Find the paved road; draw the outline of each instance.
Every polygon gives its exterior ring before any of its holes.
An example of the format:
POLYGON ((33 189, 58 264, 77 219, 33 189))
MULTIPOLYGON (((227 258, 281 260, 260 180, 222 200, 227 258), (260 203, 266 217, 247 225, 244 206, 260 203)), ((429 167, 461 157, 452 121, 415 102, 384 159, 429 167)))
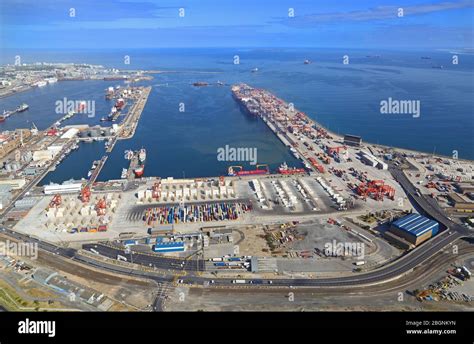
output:
POLYGON ((116 260, 118 255, 126 257, 128 262, 161 269, 168 269, 182 271, 204 271, 205 262, 202 260, 186 260, 171 258, 164 258, 159 256, 144 254, 133 252, 127 253, 124 249, 107 246, 100 244, 84 244, 83 249, 91 251, 91 249, 97 251, 102 255, 116 260))
POLYGON ((466 236, 470 236, 472 233, 466 228, 450 220, 433 200, 422 195, 420 196, 417 195, 416 187, 411 183, 403 172, 399 169, 393 166, 390 166, 389 169, 393 176, 400 184, 411 199, 416 202, 423 211, 427 216, 432 218, 438 222, 442 224, 451 231, 456 231, 466 236))

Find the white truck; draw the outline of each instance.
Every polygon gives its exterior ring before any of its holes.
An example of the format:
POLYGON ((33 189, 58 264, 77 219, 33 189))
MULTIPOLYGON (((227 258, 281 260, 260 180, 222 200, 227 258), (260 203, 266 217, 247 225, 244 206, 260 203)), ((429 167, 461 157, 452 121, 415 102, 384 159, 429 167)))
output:
POLYGON ((117 260, 122 261, 123 261, 127 262, 127 258, 126 257, 121 255, 117 255, 117 260))

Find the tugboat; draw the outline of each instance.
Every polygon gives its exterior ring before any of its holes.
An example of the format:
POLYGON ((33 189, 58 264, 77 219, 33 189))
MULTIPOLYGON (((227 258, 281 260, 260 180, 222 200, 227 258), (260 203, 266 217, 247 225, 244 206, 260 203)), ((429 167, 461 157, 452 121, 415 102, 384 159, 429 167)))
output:
POLYGON ((307 59, 305 61, 304 59, 304 64, 307 65, 307 64, 311 64, 311 61, 307 59))

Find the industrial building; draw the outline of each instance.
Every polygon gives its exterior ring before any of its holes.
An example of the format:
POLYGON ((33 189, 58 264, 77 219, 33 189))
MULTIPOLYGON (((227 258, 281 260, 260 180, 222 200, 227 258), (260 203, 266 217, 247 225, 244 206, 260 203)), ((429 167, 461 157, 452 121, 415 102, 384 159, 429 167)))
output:
POLYGON ((465 194, 470 193, 474 193, 474 183, 462 182, 461 183, 457 183, 456 186, 458 188, 461 193, 465 194))
POLYGON ((26 183, 26 180, 23 178, 18 178, 12 179, 6 178, 8 179, 0 179, 0 185, 7 185, 11 187, 14 190, 20 189, 24 187, 26 183))
POLYGON ((370 166, 380 168, 378 169, 386 170, 388 169, 388 165, 384 162, 367 152, 363 151, 360 152, 361 159, 364 163, 370 166))
POLYGON ((44 188, 44 193, 47 195, 66 193, 76 193, 82 190, 82 183, 78 182, 75 183, 73 182, 70 183, 63 183, 62 185, 58 184, 53 184, 45 185, 44 188))
POLYGON ((346 134, 344 137, 344 144, 347 145, 351 146, 360 147, 362 142, 362 140, 360 136, 350 135, 346 134))
POLYGON ((389 230, 393 234, 416 246, 434 236, 438 233, 439 229, 439 223, 426 217, 422 216, 418 214, 411 214, 397 220, 393 222, 389 230))
POLYGON ((7 156, 11 152, 21 146, 24 142, 28 141, 31 137, 31 131, 27 129, 17 129, 13 131, 5 131, 0 134, 0 158, 7 156))
POLYGON ((460 212, 473 212, 474 210, 474 203, 472 202, 468 199, 455 193, 450 193, 447 195, 453 205, 455 211, 460 212))
POLYGON ((70 128, 59 138, 63 139, 67 139, 68 140, 73 138, 79 133, 79 129, 75 128, 70 128))
POLYGON ((164 253, 173 252, 184 252, 185 250, 184 242, 157 242, 153 247, 153 251, 156 252, 164 253))

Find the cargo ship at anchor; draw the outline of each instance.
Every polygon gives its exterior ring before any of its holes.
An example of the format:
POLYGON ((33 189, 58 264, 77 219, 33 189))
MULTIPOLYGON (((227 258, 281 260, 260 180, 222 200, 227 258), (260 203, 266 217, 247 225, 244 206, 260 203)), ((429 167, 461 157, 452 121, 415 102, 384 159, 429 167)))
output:
POLYGON ((306 173, 306 170, 303 168, 296 168, 294 167, 290 168, 284 161, 277 170, 278 173, 284 175, 290 175, 306 173))
POLYGON ((230 166, 228 169, 228 176, 241 176, 258 175, 269 174, 269 170, 268 166, 264 164, 256 165, 256 168, 253 170, 244 170, 242 166, 230 166))

